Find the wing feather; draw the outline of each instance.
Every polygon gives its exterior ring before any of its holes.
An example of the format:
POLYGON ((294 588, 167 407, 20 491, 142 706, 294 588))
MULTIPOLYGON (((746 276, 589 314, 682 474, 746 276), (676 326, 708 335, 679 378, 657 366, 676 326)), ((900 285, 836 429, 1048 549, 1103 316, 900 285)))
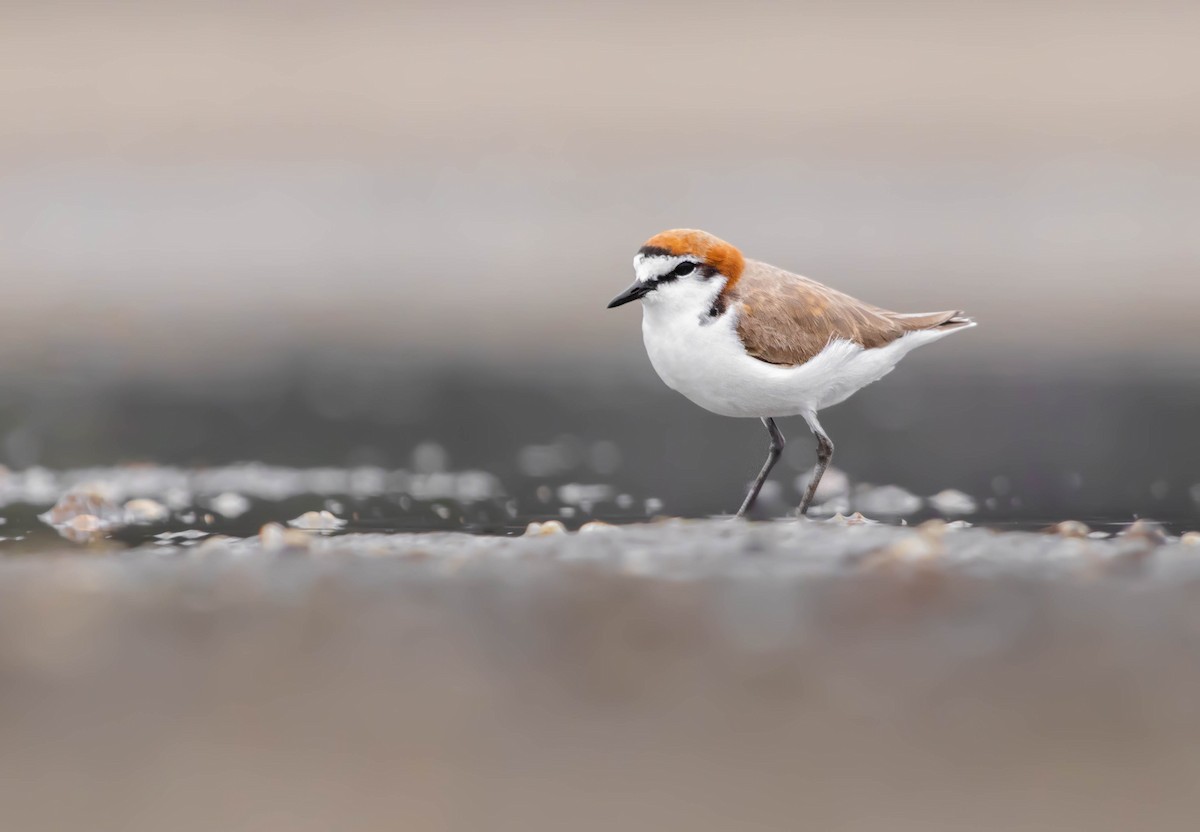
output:
POLYGON ((833 340, 847 340, 868 349, 884 346, 908 332, 959 324, 957 311, 931 313, 901 314, 870 305, 817 282, 757 261, 747 260, 742 276, 729 291, 738 316, 737 331, 746 350, 752 356, 768 363, 791 366, 803 364, 819 353, 833 340))

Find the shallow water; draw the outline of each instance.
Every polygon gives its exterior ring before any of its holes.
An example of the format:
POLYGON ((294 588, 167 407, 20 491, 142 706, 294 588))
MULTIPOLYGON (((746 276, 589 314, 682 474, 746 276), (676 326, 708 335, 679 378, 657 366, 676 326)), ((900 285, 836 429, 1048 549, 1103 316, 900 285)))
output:
MULTIPOLYGON (((497 476, 481 471, 418 473, 374 467, 300 469, 251 463, 204 470, 145 465, 55 471, 39 468, 4 474, 0 481, 0 553, 27 553, 62 549, 65 541, 95 546, 194 545, 211 536, 254 537, 265 524, 294 524, 327 534, 459 532, 505 536, 521 535, 531 523, 555 520, 571 531, 596 521, 617 524, 638 522, 669 514, 669 507, 655 497, 618 492, 614 486, 602 482, 550 484, 546 482, 510 489, 497 476)), ((1137 518, 1093 516, 1066 518, 1015 511, 992 500, 979 501, 963 493, 946 491, 924 499, 897 486, 880 487, 852 483, 842 472, 832 469, 811 518, 818 521, 862 512, 872 522, 901 526, 937 518, 994 529, 1039 530, 1065 519, 1083 521, 1097 537, 1120 532, 1137 518)), ((755 520, 795 518, 778 482, 771 482, 752 515, 755 520)), ((1152 518, 1177 535, 1191 529, 1189 517, 1152 518)))
MULTIPOLYGON (((573 526, 590 513, 614 521, 662 514, 700 518, 735 511, 765 452, 764 432, 755 420, 722 419, 705 413, 661 385, 642 361, 635 376, 550 366, 528 371, 400 368, 376 355, 299 363, 296 371, 234 379, 186 378, 156 385, 134 385, 113 379, 3 383, 7 409, 0 410, 0 448, 15 473, 37 466, 74 473, 80 483, 122 460, 148 461, 150 470, 227 471, 236 460, 255 460, 314 473, 310 485, 248 481, 254 514, 223 529, 246 534, 268 520, 284 521, 342 496, 385 499, 360 508, 358 521, 381 528, 451 528, 503 532, 552 515, 573 526), (471 493, 472 506, 437 503, 451 497, 436 477, 466 471, 483 472, 466 483, 476 489, 499 483, 496 495, 471 493), (335 480, 356 469, 368 478, 406 471, 411 479, 375 485, 335 480)), ((1072 518, 1108 524, 1148 517, 1172 524, 1176 532, 1200 525, 1200 457, 1193 428, 1200 420, 1200 388, 1185 377, 1103 369, 1105 373, 1031 377, 990 373, 950 374, 925 360, 874 385, 824 416, 837 447, 833 464, 846 472, 853 486, 894 484, 922 498, 956 488, 979 504, 974 520, 1027 527, 1072 518)), ((802 420, 782 420, 789 443, 759 506, 764 517, 782 517, 796 506, 814 454, 802 420)), ((144 495, 203 517, 205 505, 173 505, 167 492, 180 484, 160 481, 144 495)), ((45 507, 58 496, 37 493, 37 482, 22 486, 30 506, 45 507)), ((237 482, 220 483, 215 475, 198 485, 207 496, 236 490, 237 482)), ((884 520, 872 507, 863 513, 884 520)))

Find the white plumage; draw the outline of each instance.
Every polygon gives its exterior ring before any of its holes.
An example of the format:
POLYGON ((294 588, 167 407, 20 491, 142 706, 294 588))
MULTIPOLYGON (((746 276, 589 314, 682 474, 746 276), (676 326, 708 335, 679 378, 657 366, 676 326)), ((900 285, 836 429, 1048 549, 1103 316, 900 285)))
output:
POLYGON ((942 338, 958 329, 926 330, 908 333, 883 347, 868 350, 850 341, 834 340, 809 362, 793 367, 770 364, 747 354, 736 331, 740 304, 732 304, 725 314, 709 321, 703 320, 722 286, 681 281, 658 289, 643 299, 643 339, 652 365, 665 383, 698 405, 720 415, 735 417, 779 417, 810 414, 841 402, 861 388, 885 376, 911 349, 942 338))

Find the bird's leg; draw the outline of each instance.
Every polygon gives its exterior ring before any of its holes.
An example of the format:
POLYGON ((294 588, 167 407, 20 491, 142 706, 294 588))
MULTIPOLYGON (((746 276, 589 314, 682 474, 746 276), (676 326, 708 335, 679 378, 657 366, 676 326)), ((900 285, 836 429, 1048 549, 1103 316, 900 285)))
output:
POLYGON ((767 459, 761 471, 750 488, 741 508, 737 512, 738 517, 744 516, 753 505, 768 475, 780 457, 785 446, 785 438, 776 425, 773 419, 764 417, 762 421, 770 436, 770 442, 767 459))
POLYGON ((815 414, 805 414, 805 418, 817 440, 817 464, 812 478, 805 492, 799 508, 800 515, 806 514, 813 499, 821 479, 827 468, 833 454, 834 446, 832 442, 823 430, 817 419, 815 414))

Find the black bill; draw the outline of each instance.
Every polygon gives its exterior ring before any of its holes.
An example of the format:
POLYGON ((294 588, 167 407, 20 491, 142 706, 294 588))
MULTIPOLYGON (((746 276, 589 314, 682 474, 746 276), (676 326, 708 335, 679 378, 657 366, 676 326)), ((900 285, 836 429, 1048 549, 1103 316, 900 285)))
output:
POLYGON ((640 282, 636 282, 608 303, 607 308, 613 308, 641 298, 647 294, 652 287, 640 282))

